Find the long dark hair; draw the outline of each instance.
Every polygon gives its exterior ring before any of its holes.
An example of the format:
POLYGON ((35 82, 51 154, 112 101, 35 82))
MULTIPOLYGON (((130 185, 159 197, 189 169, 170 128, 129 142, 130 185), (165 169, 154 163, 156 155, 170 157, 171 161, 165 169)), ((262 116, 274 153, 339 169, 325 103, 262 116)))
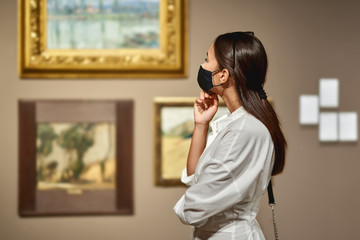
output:
POLYGON ((230 75, 235 81, 236 89, 243 106, 247 111, 258 119, 266 126, 270 133, 274 144, 275 152, 275 160, 272 175, 280 174, 284 169, 287 144, 286 140, 282 132, 280 122, 276 113, 272 106, 266 98, 260 98, 259 92, 262 92, 263 87, 265 80, 268 64, 266 51, 260 40, 252 34, 245 32, 237 32, 233 33, 228 33, 220 35, 215 39, 214 45, 215 57, 218 63, 220 69, 227 69, 230 75))

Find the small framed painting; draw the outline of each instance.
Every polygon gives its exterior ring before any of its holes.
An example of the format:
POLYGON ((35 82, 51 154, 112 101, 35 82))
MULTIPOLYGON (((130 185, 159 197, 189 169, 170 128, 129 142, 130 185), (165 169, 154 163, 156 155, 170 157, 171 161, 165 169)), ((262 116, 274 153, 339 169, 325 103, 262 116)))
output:
POLYGON ((18 69, 20 77, 25 78, 154 78, 187 77, 187 0, 60 0, 18 0, 18 69))
POLYGON ((133 206, 132 152, 133 144, 133 100, 19 100, 18 104, 19 116, 19 197, 18 207, 20 216, 63 215, 95 215, 118 214, 133 214, 133 206))
MULTIPOLYGON (((194 125, 194 116, 193 107, 196 97, 156 97, 154 100, 154 127, 155 137, 154 141, 155 163, 155 185, 161 186, 165 186, 184 185, 180 180, 182 171, 186 165, 187 157, 190 146, 194 125)), ((213 121, 229 112, 224 102, 220 99, 218 110, 212 121, 213 121)), ((212 130, 209 127, 209 132, 212 130)))

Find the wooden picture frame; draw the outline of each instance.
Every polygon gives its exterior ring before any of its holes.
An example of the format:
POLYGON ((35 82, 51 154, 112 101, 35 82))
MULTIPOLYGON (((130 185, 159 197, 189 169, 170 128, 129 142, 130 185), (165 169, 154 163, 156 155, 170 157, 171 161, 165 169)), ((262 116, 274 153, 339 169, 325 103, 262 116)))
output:
MULTIPOLYGON (((190 145, 193 128, 193 107, 196 97, 156 97, 154 100, 154 183, 158 186, 185 186, 180 180, 181 178, 181 172, 186 165, 187 155, 190 145), (169 116, 169 120, 166 120, 166 114, 173 115, 173 117, 169 116), (164 125, 166 121, 171 122, 172 126, 168 124, 164 125), (180 133, 175 128, 183 128, 180 133), (179 114, 175 112, 179 110, 179 114), (166 110, 169 113, 165 113, 166 110), (174 121, 170 119, 175 119, 174 121)), ((222 99, 219 99, 219 109, 212 121, 213 121, 225 114, 228 110, 222 99)), ((209 132, 212 130, 209 127, 209 132)))
MULTIPOLYGON (((112 78, 165 78, 186 77, 188 69, 188 37, 187 16, 188 0, 159 0, 157 5, 146 7, 155 1, 139 1, 135 12, 131 6, 124 6, 118 9, 131 9, 129 10, 121 10, 109 9, 110 0, 103 0, 97 5, 93 6, 85 0, 87 7, 76 6, 71 8, 67 6, 56 12, 61 15, 53 15, 52 4, 48 4, 50 0, 18 0, 18 73, 21 78, 112 78), (53 48, 51 41, 53 35, 59 36, 56 41, 62 43, 69 34, 68 30, 72 33, 70 48, 63 44, 53 48), (61 17, 61 23, 70 19, 65 32, 64 27, 55 28, 50 23, 54 19, 49 17, 61 17), (144 35, 150 21, 143 19, 152 15, 157 22, 153 22, 155 32, 150 32, 154 35, 144 35), (87 45, 83 43, 98 37, 105 39, 110 39, 99 45, 87 45), (111 35, 115 28, 109 26, 115 22, 119 22, 119 35, 111 35), (148 38, 156 40, 144 46, 137 46, 135 42, 146 42, 148 38), (136 27, 131 27, 127 22, 136 20, 136 27), (85 33, 78 38, 77 27, 85 33), (84 34, 89 34, 95 31, 99 31, 87 37, 84 34), (141 29, 125 36, 130 31, 136 31, 133 29, 141 29), (79 21, 85 18, 85 23, 79 21), (87 30, 86 24, 90 24, 87 30), (154 13, 150 11, 155 8, 154 13), (127 26, 130 30, 124 29, 127 26), (119 21, 127 21, 123 23, 119 21), (101 28, 97 28, 101 24, 101 28)), ((117 1, 116 4, 127 4, 117 1)), ((55 4, 63 3, 55 1, 55 4)))
POLYGON ((21 217, 44 216, 71 215, 112 215, 133 214, 133 104, 133 100, 23 100, 18 100, 19 148, 18 212, 21 217), (70 192, 62 189, 50 189, 46 191, 40 191, 37 186, 39 180, 38 175, 37 159, 39 151, 39 124, 44 122, 59 123, 63 122, 78 123, 97 123, 106 122, 113 124, 114 128, 113 135, 115 139, 113 146, 113 157, 116 163, 113 169, 116 173, 116 177, 112 180, 115 187, 111 189, 104 188, 94 189, 90 188, 81 190, 74 188, 70 192))

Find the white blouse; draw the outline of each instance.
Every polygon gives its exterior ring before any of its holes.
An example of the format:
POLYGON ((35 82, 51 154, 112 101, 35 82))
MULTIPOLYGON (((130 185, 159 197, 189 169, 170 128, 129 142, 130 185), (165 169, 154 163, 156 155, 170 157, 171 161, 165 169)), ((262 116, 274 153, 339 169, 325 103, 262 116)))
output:
POLYGON ((183 223, 194 226, 192 235, 192 239, 251 240, 261 240, 265 239, 256 217, 259 210, 259 200, 266 190, 269 183, 274 162, 274 147, 270 133, 264 124, 248 112, 241 106, 233 112, 225 115, 211 123, 212 132, 208 135, 206 148, 201 155, 193 175, 187 176, 186 167, 182 173, 181 181, 189 187, 173 208, 175 212, 183 223))

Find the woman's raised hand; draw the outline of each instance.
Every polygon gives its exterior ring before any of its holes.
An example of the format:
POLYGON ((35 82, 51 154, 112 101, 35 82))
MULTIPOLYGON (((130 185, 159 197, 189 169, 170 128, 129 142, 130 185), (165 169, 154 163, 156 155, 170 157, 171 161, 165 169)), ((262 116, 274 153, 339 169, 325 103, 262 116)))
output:
POLYGON ((211 95, 203 91, 200 92, 200 97, 196 98, 196 100, 194 104, 194 115, 195 125, 199 125, 208 124, 212 119, 216 113, 218 108, 218 102, 219 102, 217 94, 211 94, 211 95))

